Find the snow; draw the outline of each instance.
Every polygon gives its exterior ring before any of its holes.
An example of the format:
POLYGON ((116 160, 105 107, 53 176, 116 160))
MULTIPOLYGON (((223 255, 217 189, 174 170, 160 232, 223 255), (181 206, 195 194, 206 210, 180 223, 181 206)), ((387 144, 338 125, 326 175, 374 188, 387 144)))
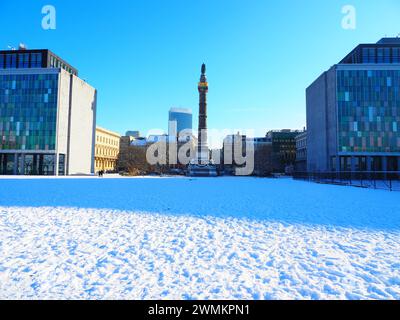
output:
POLYGON ((0 178, 0 299, 400 299, 400 194, 396 192, 317 184, 286 179, 228 178, 111 178, 0 178))

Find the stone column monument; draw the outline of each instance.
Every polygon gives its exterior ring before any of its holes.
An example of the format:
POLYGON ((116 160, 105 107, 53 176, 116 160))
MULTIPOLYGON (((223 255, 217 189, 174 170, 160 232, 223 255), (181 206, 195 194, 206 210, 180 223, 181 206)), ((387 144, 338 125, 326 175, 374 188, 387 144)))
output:
POLYGON ((209 150, 208 145, 207 138, 208 140, 207 131, 207 102, 208 84, 206 74, 206 66, 203 62, 201 69, 201 74, 200 81, 198 85, 199 97, 199 105, 198 138, 198 142, 196 159, 193 159, 189 165, 188 170, 188 175, 193 176, 217 176, 217 172, 216 167, 210 160, 209 150))

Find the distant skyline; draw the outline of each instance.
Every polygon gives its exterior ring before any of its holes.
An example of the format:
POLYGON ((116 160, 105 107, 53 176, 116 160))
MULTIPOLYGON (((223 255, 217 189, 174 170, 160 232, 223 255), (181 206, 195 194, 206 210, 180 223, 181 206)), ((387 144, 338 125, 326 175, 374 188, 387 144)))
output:
POLYGON ((7 49, 8 44, 16 47, 21 41, 31 49, 48 48, 79 70, 79 75, 98 90, 97 125, 123 134, 128 130, 138 130, 145 135, 152 129, 160 129, 168 133, 168 112, 171 107, 190 108, 193 112, 193 128, 197 128, 198 106, 197 82, 199 81, 201 64, 206 62, 209 85, 208 104, 208 124, 210 129, 253 129, 256 136, 264 136, 269 129, 301 129, 306 125, 305 90, 317 76, 339 61, 359 43, 374 43, 384 36, 397 36, 400 32, 400 2, 395 0, 379 1, 303 1, 284 0, 274 4, 269 1, 207 0, 201 2, 188 0, 119 1, 112 5, 105 1, 56 1, 47 2, 32 0, 23 4, 23 11, 19 2, 4 1, 0 2, 0 49, 7 49), (47 4, 56 7, 57 19, 56 30, 42 30, 42 7, 47 4), (342 29, 342 7, 349 4, 356 9, 356 30, 342 29))

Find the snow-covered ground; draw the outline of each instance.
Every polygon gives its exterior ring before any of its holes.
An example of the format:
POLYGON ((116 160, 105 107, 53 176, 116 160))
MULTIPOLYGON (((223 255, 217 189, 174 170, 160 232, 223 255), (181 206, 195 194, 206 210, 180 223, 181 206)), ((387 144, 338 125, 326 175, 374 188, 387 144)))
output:
POLYGON ((394 192, 317 184, 286 179, 226 178, 204 179, 174 178, 108 178, 12 179, 0 178, 0 299, 42 298, 57 299, 353 299, 400 299, 400 193, 394 192))

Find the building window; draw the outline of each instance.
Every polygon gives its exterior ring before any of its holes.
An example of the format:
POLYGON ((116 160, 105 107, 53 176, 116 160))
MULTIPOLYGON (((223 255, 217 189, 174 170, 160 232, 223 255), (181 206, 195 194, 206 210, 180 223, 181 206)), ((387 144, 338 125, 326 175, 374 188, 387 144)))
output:
POLYGON ((392 62, 390 60, 390 48, 384 48, 384 63, 388 63, 392 62))
POLYGON ((29 54, 25 53, 23 54, 18 54, 18 68, 28 68, 29 66, 29 54))
POLYGON ((377 53, 377 62, 379 63, 383 63, 384 61, 384 49, 382 48, 378 48, 377 51, 378 55, 377 53))
POLYGON ((356 70, 352 70, 344 71, 340 70, 337 74, 338 118, 339 140, 339 149, 343 152, 400 152, 400 147, 397 142, 400 138, 400 134, 398 129, 399 121, 398 116, 400 113, 400 100, 398 94, 398 89, 400 86, 400 70, 376 70, 372 71, 356 70))
POLYGON ((42 66, 42 55, 39 53, 32 53, 31 56, 31 68, 41 68, 42 66))
POLYGON ((400 63, 400 48, 393 48, 392 51, 392 62, 395 63, 400 63))
POLYGON ((0 149, 7 150, 13 149, 22 150, 54 150, 55 146, 55 137, 57 108, 58 74, 30 74, 28 75, 0 75, 0 88, 5 88, 5 94, 0 94, 0 122, 3 140, 2 138, 0 142, 0 149), (47 97, 48 104, 43 103, 45 94, 47 97), (21 92, 29 92, 23 96, 23 100, 21 100, 21 92), (1 113, 6 110, 6 114, 1 113))
POLYGON ((16 62, 16 55, 14 54, 7 54, 6 57, 6 69, 15 68, 17 67, 16 62))
POLYGON ((64 154, 60 154, 59 157, 59 161, 58 174, 62 176, 65 175, 65 156, 64 154))

